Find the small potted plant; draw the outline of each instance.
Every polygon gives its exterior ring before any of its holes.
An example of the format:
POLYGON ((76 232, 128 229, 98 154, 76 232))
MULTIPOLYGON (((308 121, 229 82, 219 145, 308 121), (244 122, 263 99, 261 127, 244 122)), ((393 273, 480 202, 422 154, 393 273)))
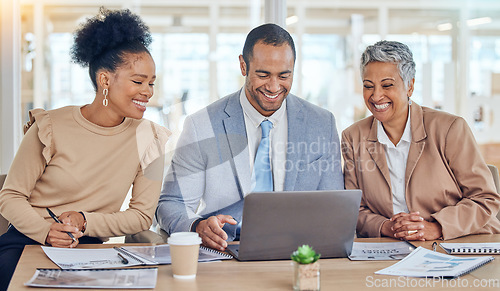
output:
POLYGON ((309 245, 303 245, 298 247, 298 249, 292 253, 291 258, 293 262, 294 268, 294 290, 320 290, 320 267, 319 262, 320 254, 316 253, 309 245))

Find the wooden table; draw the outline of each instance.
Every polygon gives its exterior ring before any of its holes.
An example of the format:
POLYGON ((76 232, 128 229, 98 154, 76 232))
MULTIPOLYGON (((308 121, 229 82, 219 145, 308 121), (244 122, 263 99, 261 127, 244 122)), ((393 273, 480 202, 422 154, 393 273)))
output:
MULTIPOLYGON (((441 280, 375 275, 374 272, 393 264, 397 261, 350 261, 346 258, 336 259, 321 259, 321 290, 398 290, 402 289, 425 290, 500 290, 500 256, 496 256, 494 261, 465 276, 451 280, 441 280), (483 284, 474 289, 473 284, 483 284)), ((293 270, 291 261, 239 262, 234 259, 220 262, 199 263, 197 277, 193 280, 181 280, 172 278, 171 265, 159 265, 156 290, 292 290, 292 284, 293 270)), ((24 250, 11 282, 8 290, 35 290, 24 285, 32 276, 37 268, 58 268, 45 255, 40 246, 27 246, 24 250)), ((448 242, 500 242, 500 235, 477 235, 452 240, 448 242)), ((388 238, 374 238, 372 239, 356 239, 356 241, 367 242, 382 242, 393 241, 388 238)), ((413 243, 431 249, 432 241, 413 243)), ((89 245, 80 247, 112 247, 113 245, 105 244, 103 245, 89 245)), ((74 289, 60 289, 64 290, 76 290, 74 289)))

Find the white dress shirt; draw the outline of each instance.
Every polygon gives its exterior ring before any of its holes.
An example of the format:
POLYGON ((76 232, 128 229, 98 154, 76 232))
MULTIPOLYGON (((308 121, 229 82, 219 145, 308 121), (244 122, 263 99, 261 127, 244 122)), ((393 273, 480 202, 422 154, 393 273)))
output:
POLYGON ((393 200, 393 215, 402 212, 409 213, 409 211, 406 203, 405 192, 405 178, 406 168, 411 141, 410 114, 410 110, 408 113, 408 117, 402 137, 396 146, 391 142, 384 129, 381 122, 377 120, 377 137, 379 142, 384 146, 387 164, 389 169, 391 185, 391 189, 393 200))
MULTIPOLYGON (((286 98, 283 102, 280 108, 270 116, 266 117, 262 115, 251 105, 246 96, 244 87, 240 95, 240 101, 244 114, 244 118, 248 142, 250 167, 250 172, 253 173, 253 169, 256 153, 262 137, 262 130, 260 126, 261 122, 267 119, 273 123, 270 133, 270 155, 271 167, 273 178, 274 191, 283 191, 284 187, 285 177, 286 149, 288 138, 288 127, 286 109, 286 98)), ((254 177, 252 177, 252 185, 255 185, 254 177)))

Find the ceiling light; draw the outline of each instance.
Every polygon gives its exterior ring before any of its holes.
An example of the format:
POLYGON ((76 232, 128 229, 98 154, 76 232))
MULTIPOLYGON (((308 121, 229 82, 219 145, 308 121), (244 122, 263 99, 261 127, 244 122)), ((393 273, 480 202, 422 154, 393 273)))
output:
POLYGON ((298 16, 294 15, 293 16, 287 17, 286 20, 286 25, 290 25, 295 23, 298 22, 298 16))
POLYGON ((483 18, 479 18, 471 19, 467 20, 467 24, 469 27, 472 26, 476 26, 484 24, 487 24, 492 22, 492 19, 489 17, 481 17, 483 18))
POLYGON ((452 29, 453 27, 451 23, 442 23, 444 24, 439 24, 437 27, 438 31, 447 31, 452 29))

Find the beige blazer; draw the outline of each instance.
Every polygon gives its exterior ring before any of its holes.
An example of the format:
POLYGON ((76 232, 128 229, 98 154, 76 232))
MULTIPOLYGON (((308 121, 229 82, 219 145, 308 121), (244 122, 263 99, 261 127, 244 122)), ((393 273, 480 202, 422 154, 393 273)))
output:
MULTIPOLYGON (((464 119, 447 113, 420 106, 414 103, 410 106, 411 114, 411 127, 412 139, 408 157, 405 179, 407 205, 410 212, 418 211, 425 220, 441 223, 444 240, 472 234, 483 234, 500 233, 500 223, 496 216, 500 207, 500 197, 496 191, 491 174, 480 153, 472 133, 464 119)), ((353 124, 342 133, 342 149, 344 160, 344 177, 346 189, 361 189, 363 193, 357 226, 358 237, 379 237, 382 223, 394 215, 393 210, 390 177, 383 145, 377 141, 377 124, 374 117, 370 116, 353 124)))

